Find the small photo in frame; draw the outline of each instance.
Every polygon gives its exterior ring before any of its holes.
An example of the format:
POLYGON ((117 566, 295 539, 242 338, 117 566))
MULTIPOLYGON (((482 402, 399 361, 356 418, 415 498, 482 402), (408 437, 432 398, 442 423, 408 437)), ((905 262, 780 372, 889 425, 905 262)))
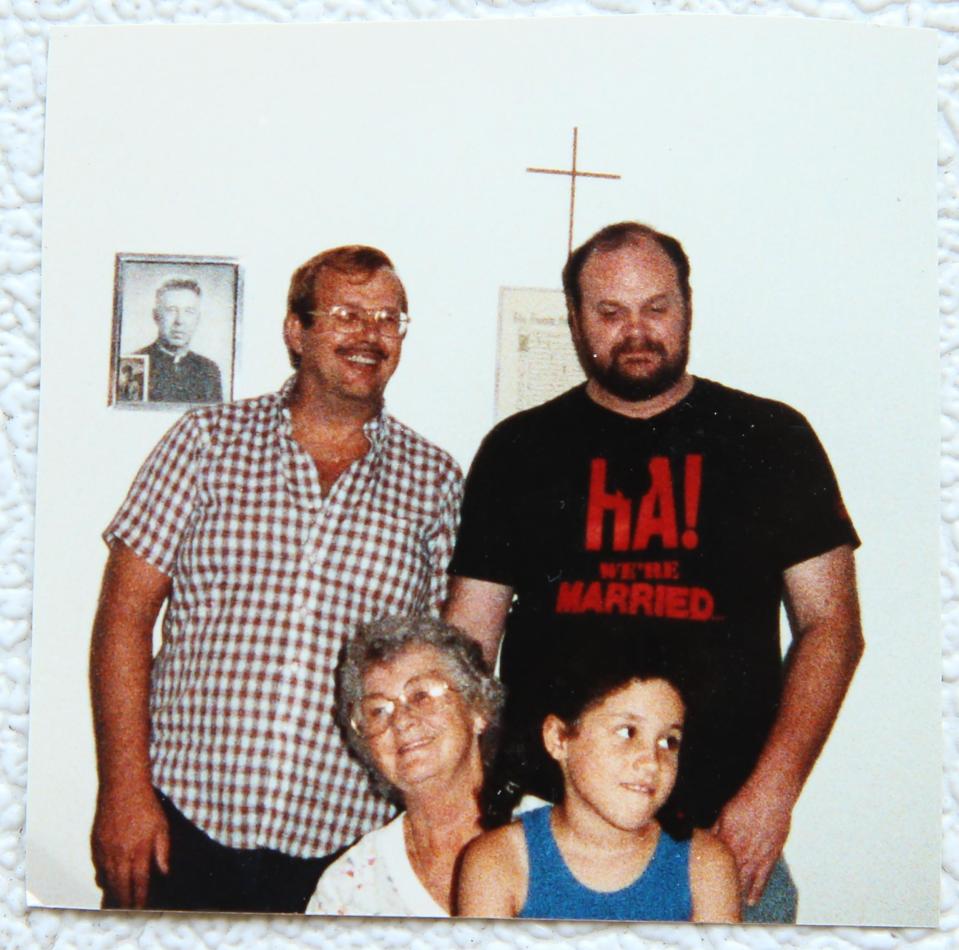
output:
POLYGON ((242 285, 240 265, 234 258, 118 253, 115 262, 114 309, 108 403, 118 408, 164 408, 215 403, 232 399, 242 285))
POLYGON ((116 384, 114 397, 117 403, 144 403, 146 398, 147 382, 149 368, 149 357, 145 355, 120 356, 116 378, 116 384))

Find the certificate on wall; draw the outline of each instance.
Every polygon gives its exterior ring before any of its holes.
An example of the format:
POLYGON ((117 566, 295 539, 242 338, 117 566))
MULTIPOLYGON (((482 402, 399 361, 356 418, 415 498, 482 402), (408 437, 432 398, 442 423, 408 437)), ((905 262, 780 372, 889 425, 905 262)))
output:
POLYGON ((567 322, 565 300, 561 290, 503 287, 500 293, 496 388, 496 418, 500 419, 543 402, 582 382, 585 378, 572 343, 567 322))

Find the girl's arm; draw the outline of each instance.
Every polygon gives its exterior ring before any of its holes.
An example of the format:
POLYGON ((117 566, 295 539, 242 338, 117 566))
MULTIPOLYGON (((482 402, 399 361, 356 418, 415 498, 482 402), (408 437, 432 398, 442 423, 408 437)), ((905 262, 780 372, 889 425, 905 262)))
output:
POLYGON ((702 830, 696 830, 693 834, 690 861, 690 882, 692 897, 694 922, 737 923, 741 918, 741 901, 738 871, 732 854, 720 838, 702 830))
POLYGON ((455 910, 456 916, 481 917, 515 917, 525 901, 528 875, 528 860, 522 826, 517 822, 480 836, 468 845, 462 856, 455 910))

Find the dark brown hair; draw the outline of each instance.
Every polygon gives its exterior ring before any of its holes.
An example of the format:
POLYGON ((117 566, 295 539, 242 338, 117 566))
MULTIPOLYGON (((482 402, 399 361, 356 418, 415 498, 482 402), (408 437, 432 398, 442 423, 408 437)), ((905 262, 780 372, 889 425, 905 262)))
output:
POLYGON ((579 278, 582 270, 590 256, 595 252, 612 252, 626 246, 638 244, 646 240, 655 242, 670 259, 676 268, 679 286, 688 316, 691 306, 690 263, 681 243, 676 239, 641 223, 626 221, 604 227, 571 253, 562 272, 563 288, 570 314, 578 314, 582 300, 579 278))
MULTIPOLYGON (((321 252, 297 268, 291 279, 287 301, 287 312, 296 315, 304 327, 311 327, 313 320, 312 311, 315 307, 315 289, 316 283, 324 269, 348 275, 361 283, 371 279, 378 270, 385 269, 395 272, 391 259, 384 253, 376 248, 360 245, 349 245, 321 252)), ((408 310, 405 289, 401 285, 403 311, 408 310)))

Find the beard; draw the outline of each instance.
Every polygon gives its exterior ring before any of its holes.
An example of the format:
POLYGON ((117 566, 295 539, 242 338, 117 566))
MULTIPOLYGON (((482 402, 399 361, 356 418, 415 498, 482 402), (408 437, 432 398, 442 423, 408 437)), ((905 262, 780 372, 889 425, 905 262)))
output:
POLYGON ((671 356, 663 344, 656 342, 638 342, 626 340, 616 345, 612 350, 608 361, 600 361, 582 335, 577 335, 576 344, 577 354, 582 367, 587 376, 612 395, 629 402, 640 402, 659 396, 675 385, 684 375, 688 361, 688 335, 684 338, 681 348, 671 356), (657 362, 640 375, 630 372, 621 365, 621 359, 639 353, 659 358, 657 362))

